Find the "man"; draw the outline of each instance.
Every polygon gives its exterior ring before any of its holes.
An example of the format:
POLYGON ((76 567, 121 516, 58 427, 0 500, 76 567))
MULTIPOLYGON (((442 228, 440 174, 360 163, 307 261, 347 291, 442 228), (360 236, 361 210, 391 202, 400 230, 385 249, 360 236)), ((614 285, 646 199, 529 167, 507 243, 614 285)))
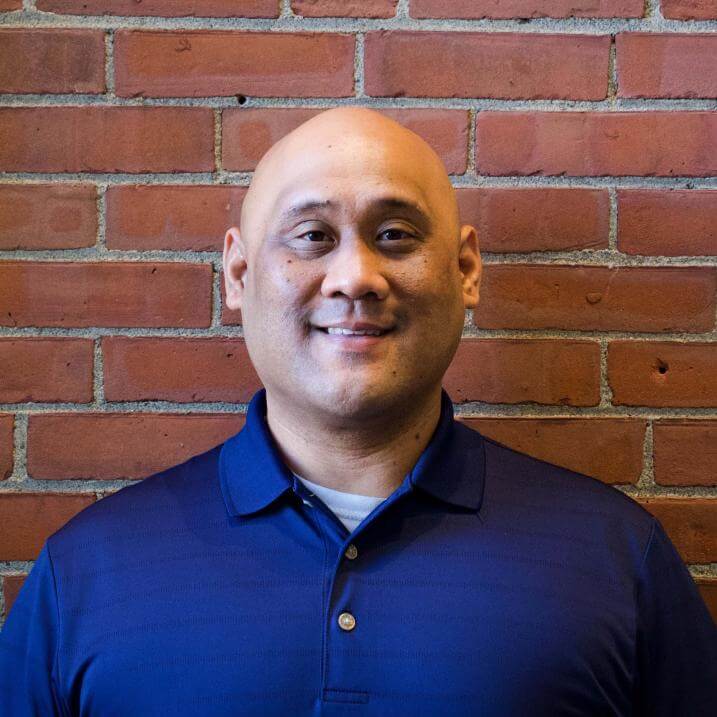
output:
POLYGON ((453 189, 439 158, 418 136, 378 113, 364 108, 336 108, 317 115, 278 142, 258 165, 243 205, 240 227, 228 229, 223 250, 227 306, 241 310, 247 349, 265 387, 252 398, 243 430, 216 448, 117 492, 83 511, 47 539, 0 636, 1 709, 8 715, 477 715, 521 717, 539 715, 717 715, 717 631, 685 566, 658 521, 629 497, 599 481, 518 453, 456 422, 441 381, 461 338, 465 309, 478 305, 481 265, 475 228, 460 224, 453 189))

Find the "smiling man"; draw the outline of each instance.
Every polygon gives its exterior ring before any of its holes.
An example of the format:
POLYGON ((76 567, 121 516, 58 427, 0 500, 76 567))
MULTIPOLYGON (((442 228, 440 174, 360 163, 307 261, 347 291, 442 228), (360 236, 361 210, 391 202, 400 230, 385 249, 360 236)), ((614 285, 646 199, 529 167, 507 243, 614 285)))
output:
POLYGON ((717 631, 686 567, 658 521, 632 499, 602 482, 512 450, 457 422, 441 381, 460 341, 466 311, 478 305, 481 265, 475 228, 460 224, 454 191, 439 158, 418 136, 377 112, 363 108, 338 108, 319 113, 273 146, 256 169, 242 208, 241 226, 228 229, 223 254, 227 305, 241 310, 246 345, 264 387, 251 398, 244 429, 217 447, 113 494, 84 510, 48 538, 0 634, 0 713, 14 715, 202 715, 558 717, 562 715, 717 715, 717 631))
POLYGON ((437 154, 415 134, 372 110, 339 108, 320 114, 277 143, 259 163, 242 208, 241 229, 232 228, 227 232, 224 256, 227 305, 241 310, 247 349, 266 390, 267 421, 288 467, 329 487, 384 499, 397 487, 423 451, 438 420, 441 404, 441 381, 460 341, 466 309, 477 306, 481 264, 474 227, 460 225, 454 191, 437 154))

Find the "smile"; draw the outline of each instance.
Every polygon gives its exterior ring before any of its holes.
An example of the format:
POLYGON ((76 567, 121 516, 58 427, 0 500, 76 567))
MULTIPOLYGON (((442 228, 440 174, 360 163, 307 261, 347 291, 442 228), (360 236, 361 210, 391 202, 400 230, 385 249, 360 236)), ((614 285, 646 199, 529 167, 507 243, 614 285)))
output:
POLYGON ((386 331, 376 330, 354 330, 342 328, 334 327, 327 327, 326 330, 328 334, 345 335, 368 335, 377 336, 382 335, 386 331))

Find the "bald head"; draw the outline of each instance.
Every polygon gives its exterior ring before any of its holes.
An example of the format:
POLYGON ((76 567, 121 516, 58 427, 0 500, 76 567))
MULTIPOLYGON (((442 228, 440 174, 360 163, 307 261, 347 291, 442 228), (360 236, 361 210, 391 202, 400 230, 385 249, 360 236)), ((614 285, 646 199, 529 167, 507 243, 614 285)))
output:
POLYGON ((249 246, 265 235, 266 227, 283 196, 301 187, 326 181, 326 191, 330 191, 332 181, 339 178, 354 183, 357 195, 364 191, 371 177, 379 174, 394 184, 406 183, 421 196, 428 210, 444 233, 458 239, 460 230, 458 208, 454 190, 441 160, 433 149, 418 135, 380 112, 365 107, 337 107, 317 114, 286 135, 269 149, 256 167, 251 184, 243 202, 240 226, 242 235, 249 246))
POLYGON ((242 310, 242 330, 250 358, 267 390, 267 408, 280 402, 301 421, 312 412, 344 430, 350 424, 392 415, 402 416, 430 394, 439 401, 441 380, 459 344, 465 321, 465 309, 477 305, 480 263, 474 226, 460 226, 454 191, 440 158, 418 135, 378 112, 366 108, 340 107, 317 114, 272 146, 259 163, 243 204, 240 230, 233 226, 226 232, 223 262, 226 306, 242 310), (350 338, 331 330, 349 322, 366 323, 380 334, 350 338))

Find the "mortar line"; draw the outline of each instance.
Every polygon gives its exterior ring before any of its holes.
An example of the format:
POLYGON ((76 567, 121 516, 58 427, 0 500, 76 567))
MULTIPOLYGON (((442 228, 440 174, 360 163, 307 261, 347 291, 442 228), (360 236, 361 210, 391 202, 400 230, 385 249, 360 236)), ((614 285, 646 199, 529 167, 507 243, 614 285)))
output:
MULTIPOLYGON (((717 20, 669 20, 654 12, 641 18, 587 18, 583 17, 511 19, 412 18, 401 13, 389 18, 318 18, 297 16, 288 10, 282 12, 278 18, 222 17, 173 17, 105 15, 78 15, 42 12, 28 6, 21 11, 0 14, 0 26, 11 26, 84 29, 95 28, 109 30, 123 29, 153 31, 214 31, 344 33, 383 30, 405 30, 452 33, 480 32, 496 33, 587 35, 610 34, 623 31, 635 32, 688 33, 715 31, 717 20)), ((286 1, 282 7, 290 8, 286 1)))

